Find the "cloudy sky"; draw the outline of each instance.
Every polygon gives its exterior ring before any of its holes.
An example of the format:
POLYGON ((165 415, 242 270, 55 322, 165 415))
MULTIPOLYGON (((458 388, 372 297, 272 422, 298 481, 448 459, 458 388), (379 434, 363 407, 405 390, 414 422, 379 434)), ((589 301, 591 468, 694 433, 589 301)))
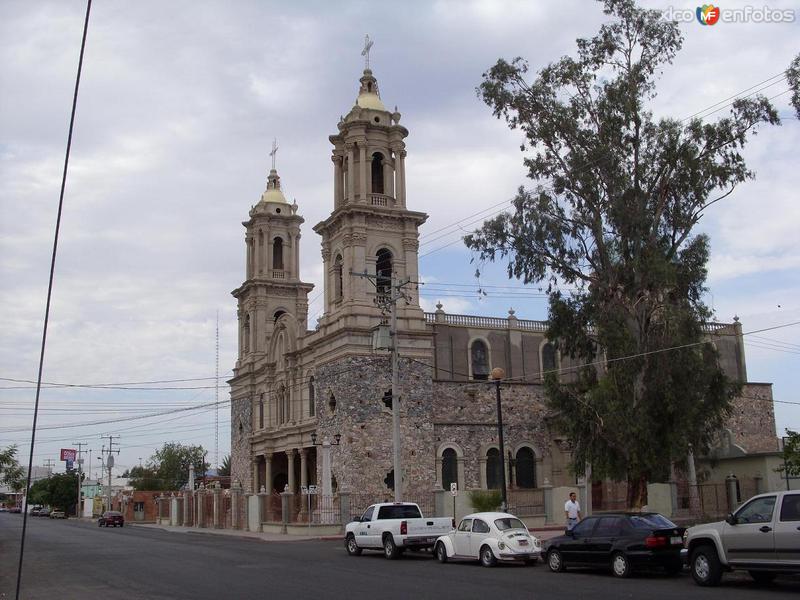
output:
MULTIPOLYGON (((96 466, 101 434, 121 435, 118 466, 133 466, 167 441, 203 444, 214 463, 214 410, 205 409, 141 419, 141 415, 193 407, 215 401, 215 322, 219 314, 220 375, 229 375, 236 355, 236 304, 230 293, 244 279, 243 221, 264 190, 272 138, 279 138, 278 167, 287 196, 296 200, 306 221, 301 249, 301 277, 313 284, 311 316, 321 311, 321 263, 318 238, 310 228, 329 214, 333 205, 329 135, 353 104, 363 63, 360 53, 365 32, 375 39, 371 62, 387 107, 398 106, 408 130, 407 186, 409 207, 431 215, 422 231, 420 271, 430 284, 423 296, 428 310, 440 299, 448 312, 505 316, 512 305, 521 318, 544 319, 546 303, 536 288, 505 280, 503 265, 483 265, 480 283, 459 237, 501 208, 525 179, 518 135, 492 116, 474 93, 483 72, 500 57, 524 56, 535 69, 574 51, 576 36, 592 36, 605 18, 597 4, 588 1, 290 2, 138 1, 96 0, 92 10, 65 200, 44 373, 47 382, 178 389, 46 388, 43 392, 34 464, 57 458, 58 448, 88 442, 96 466), (487 285, 499 286, 479 301, 476 289, 487 285)), ((4 1, 0 7, 0 375, 0 447, 16 441, 27 454, 34 393, 28 382, 36 378, 54 225, 85 2, 4 1)), ((762 130, 745 154, 757 177, 707 213, 700 225, 712 238, 709 302, 722 322, 740 316, 745 332, 800 321, 799 170, 800 128, 784 94, 774 98, 784 125, 762 130)), ((662 78, 653 112, 683 118, 706 108, 712 121, 726 113, 716 104, 782 72, 800 49, 800 10, 794 23, 682 23, 685 47, 662 78)), ((749 380, 774 383, 778 429, 800 428, 799 329, 796 325, 747 337, 749 380)), ((220 457, 229 451, 229 414, 226 405, 220 411, 220 457)), ((779 76, 762 85, 767 96, 781 94, 788 86, 779 76)), ((794 9, 791 3, 772 0, 768 7, 794 9)), ((667 2, 646 2, 647 7, 666 9, 667 2)), ((694 10, 695 4, 675 4, 674 8, 694 10)), ((219 399, 229 397, 223 382, 219 399)))

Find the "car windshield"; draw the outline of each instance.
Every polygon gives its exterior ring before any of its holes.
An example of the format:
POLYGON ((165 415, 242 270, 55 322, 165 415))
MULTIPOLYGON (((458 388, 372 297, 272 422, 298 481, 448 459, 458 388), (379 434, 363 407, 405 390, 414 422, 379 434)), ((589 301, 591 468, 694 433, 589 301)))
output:
POLYGON ((511 529, 522 529, 527 530, 526 526, 517 518, 506 517, 504 518, 495 519, 494 523, 498 530, 505 531, 511 529))
POLYGON ((629 517, 630 523, 637 529, 658 529, 673 528, 677 527, 675 524, 661 514, 645 514, 641 515, 633 515, 629 517))

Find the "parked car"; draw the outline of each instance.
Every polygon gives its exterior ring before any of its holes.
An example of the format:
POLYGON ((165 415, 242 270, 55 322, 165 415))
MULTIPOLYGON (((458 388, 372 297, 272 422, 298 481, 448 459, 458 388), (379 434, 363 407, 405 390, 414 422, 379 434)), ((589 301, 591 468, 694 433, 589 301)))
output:
POLYGON ((53 519, 67 519, 65 511, 59 510, 55 510, 50 513, 50 518, 53 519))
POLYGON ((124 527, 124 518, 121 512, 115 511, 105 511, 102 515, 98 520, 98 526, 101 527, 117 526, 124 527))
POLYGON ((769 583, 780 573, 800 573, 800 491, 788 491, 756 495, 723 521, 688 528, 683 556, 688 562, 693 579, 701 586, 713 586, 719 583, 724 571, 747 570, 757 583, 769 583))
POLYGON ((33 506, 30 511, 29 515, 33 517, 35 516, 39 516, 40 511, 42 510, 42 506, 33 506))
POLYGON ((524 523, 514 515, 500 512, 484 512, 467 515, 460 521, 459 526, 448 534, 439 537, 434 548, 435 557, 442 563, 452 560, 479 560, 483 566, 493 567, 498 561, 521 562, 528 564, 535 564, 539 558, 541 547, 539 540, 530 534, 524 523))
POLYGON ((547 542, 541 553, 552 572, 560 572, 571 566, 604 566, 610 568, 616 577, 628 577, 636 569, 647 567, 658 567, 670 574, 676 574, 682 570, 681 553, 685 528, 678 527, 663 515, 656 513, 643 513, 621 512, 590 516, 582 520, 570 531, 547 542))
POLYGON ((21 514, 22 510, 23 509, 19 506, 13 506, 15 507, 11 507, 9 510, 10 513, 21 514))
POLYGON ((345 547, 349 555, 354 556, 360 555, 363 549, 382 550, 388 559, 397 559, 406 549, 417 550, 433 547, 438 537, 453 529, 453 521, 449 518, 424 518, 417 504, 411 503, 380 503, 369 506, 361 517, 357 518, 346 526, 345 539, 345 547))
POLYGON ((39 512, 38 516, 43 517, 49 517, 51 512, 49 508, 42 508, 39 512))

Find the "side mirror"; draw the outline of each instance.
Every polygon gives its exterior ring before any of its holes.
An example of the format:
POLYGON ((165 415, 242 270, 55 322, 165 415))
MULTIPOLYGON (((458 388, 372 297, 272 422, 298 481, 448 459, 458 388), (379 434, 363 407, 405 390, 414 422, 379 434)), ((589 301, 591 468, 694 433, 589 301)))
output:
POLYGON ((361 517, 359 516, 354 516, 353 518, 352 516, 351 522, 361 522, 361 517))
POLYGON ((726 518, 725 521, 729 524, 733 526, 733 525, 737 525, 738 521, 738 519, 731 513, 729 513, 726 518))

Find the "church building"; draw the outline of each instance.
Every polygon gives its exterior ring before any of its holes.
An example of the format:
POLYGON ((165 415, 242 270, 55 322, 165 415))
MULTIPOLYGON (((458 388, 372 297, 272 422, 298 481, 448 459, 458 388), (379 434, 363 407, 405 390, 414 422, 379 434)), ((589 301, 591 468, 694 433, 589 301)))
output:
MULTIPOLYGON (((392 448, 392 404, 395 393, 399 398, 404 492, 409 499, 456 482, 460 490, 498 488, 501 475, 494 388, 487 380, 492 367, 504 368, 503 401, 507 481, 511 489, 536 489, 546 481, 555 486, 575 484, 576 476, 567 469, 570 456, 567 441, 549 427, 541 373, 570 366, 546 337, 547 322, 518 319, 512 310, 504 317, 447 314, 441 305, 432 313, 423 312, 415 285, 405 287, 406 299, 397 303, 397 342, 399 350, 399 390, 392 390, 389 352, 376 347, 376 329, 387 320, 379 305, 395 280, 419 281, 418 253, 420 229, 427 217, 406 194, 406 140, 409 135, 398 111, 385 108, 374 73, 368 67, 363 73, 355 102, 329 139, 332 146, 333 200, 329 217, 312 228, 320 238, 324 275, 324 312, 316 325, 308 327, 308 296, 314 286, 301 280, 299 246, 304 221, 299 205, 286 202, 277 170, 271 169, 265 190, 245 222, 246 280, 232 292, 238 303, 239 351, 231 382, 231 475, 249 492, 299 490, 316 483, 327 493, 343 490, 388 497, 394 480, 392 448)), ((774 450, 775 426, 769 384, 745 384, 745 397, 762 396, 765 402, 737 400, 731 431, 734 443, 750 452, 774 450)), ((747 382, 741 323, 708 327, 728 376, 747 382)))

